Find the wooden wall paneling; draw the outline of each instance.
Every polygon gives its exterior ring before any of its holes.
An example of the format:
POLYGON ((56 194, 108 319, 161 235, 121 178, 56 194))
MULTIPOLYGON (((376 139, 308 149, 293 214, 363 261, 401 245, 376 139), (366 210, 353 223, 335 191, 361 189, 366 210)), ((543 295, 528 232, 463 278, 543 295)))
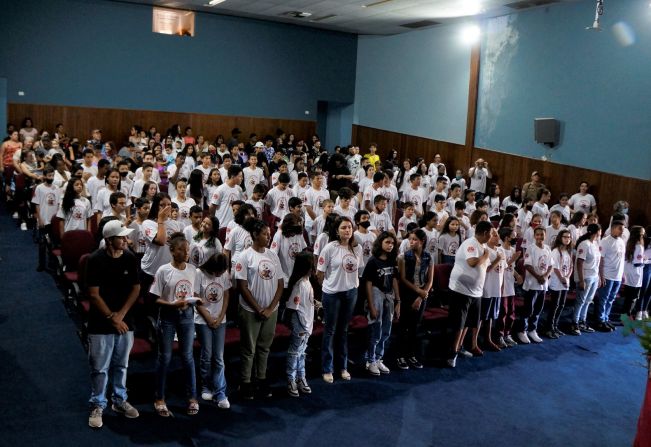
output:
POLYGON ((430 162, 436 153, 440 153, 449 173, 453 176, 456 169, 462 169, 465 176, 473 160, 480 157, 487 160, 493 174, 493 180, 500 185, 502 197, 509 194, 514 186, 522 187, 530 178, 532 172, 536 170, 540 172, 543 183, 552 191, 552 203, 556 203, 560 193, 565 192, 572 194, 578 191, 579 183, 584 180, 590 183, 592 193, 597 197, 600 222, 607 226, 612 210, 613 204, 619 200, 627 200, 630 205, 630 224, 651 225, 651 181, 626 177, 603 172, 534 159, 476 147, 471 151, 461 145, 356 125, 353 128, 353 140, 361 147, 363 152, 371 141, 378 143, 380 157, 386 157, 390 149, 398 149, 401 159, 422 157, 430 162))
POLYGON ((103 138, 107 141, 111 140, 122 146, 128 139, 129 130, 132 125, 137 124, 148 130, 152 124, 163 133, 173 124, 180 124, 183 130, 186 126, 192 126, 194 136, 201 134, 212 142, 219 133, 229 140, 232 127, 238 127, 243 131, 242 140, 247 141, 250 133, 255 132, 261 138, 268 134, 274 136, 278 127, 289 133, 293 133, 299 138, 309 138, 315 131, 316 126, 314 121, 220 115, 116 109, 9 103, 8 108, 9 121, 19 126, 25 116, 31 117, 37 128, 53 131, 55 125, 60 122, 64 123, 67 134, 83 140, 88 138, 92 129, 99 126, 103 132, 103 138))

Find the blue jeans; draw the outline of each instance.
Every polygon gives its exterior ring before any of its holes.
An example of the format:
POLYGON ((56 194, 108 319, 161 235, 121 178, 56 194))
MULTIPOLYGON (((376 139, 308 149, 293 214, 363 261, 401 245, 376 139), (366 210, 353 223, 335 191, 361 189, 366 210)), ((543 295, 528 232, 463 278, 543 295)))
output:
POLYGON ((606 281, 605 285, 598 289, 599 302, 597 311, 600 322, 608 322, 611 310, 621 285, 621 281, 607 280, 606 281))
POLYGON ((331 294, 323 292, 322 300, 325 319, 325 323, 322 348, 322 369, 323 373, 332 373, 334 370, 334 343, 338 351, 338 359, 341 369, 347 369, 348 354, 347 337, 349 324, 351 320, 357 297, 357 287, 347 291, 331 294))
POLYGON ((220 401, 226 398, 226 392, 227 386, 225 377, 224 360, 224 344, 225 340, 226 324, 222 323, 216 328, 212 328, 206 324, 195 324, 195 328, 201 345, 200 362, 200 374, 202 381, 202 391, 206 391, 212 393, 215 400, 220 401))
POLYGON ((172 355, 174 336, 175 332, 177 333, 179 350, 185 375, 187 396, 191 399, 196 399, 196 384, 195 367, 193 355, 194 329, 194 318, 193 309, 190 307, 184 311, 178 311, 174 309, 171 312, 167 309, 161 310, 161 315, 158 322, 158 356, 156 376, 156 399, 164 400, 166 386, 167 372, 172 355))
POLYGON ((372 288, 374 306, 378 314, 377 319, 373 319, 368 312, 369 330, 369 342, 366 354, 366 360, 371 363, 382 359, 384 354, 386 344, 390 337, 391 333, 394 308, 394 298, 393 293, 385 293, 374 287, 372 288))
POLYGON ((582 290, 577 287, 577 292, 573 318, 573 323, 577 324, 580 322, 585 322, 589 306, 593 299, 597 289, 599 277, 591 277, 589 278, 584 278, 585 288, 582 290))
POLYGON ((301 324, 298 313, 294 311, 291 314, 290 324, 292 331, 287 354, 287 364, 286 373, 289 380, 294 381, 298 378, 305 378, 305 355, 310 335, 301 324))
POLYGON ((112 401, 117 404, 127 400, 127 390, 126 385, 129 354, 133 345, 134 333, 130 331, 125 334, 88 334, 89 350, 89 362, 91 370, 91 397, 89 402, 93 407, 98 406, 104 409, 107 405, 106 391, 110 372, 113 388, 112 401))

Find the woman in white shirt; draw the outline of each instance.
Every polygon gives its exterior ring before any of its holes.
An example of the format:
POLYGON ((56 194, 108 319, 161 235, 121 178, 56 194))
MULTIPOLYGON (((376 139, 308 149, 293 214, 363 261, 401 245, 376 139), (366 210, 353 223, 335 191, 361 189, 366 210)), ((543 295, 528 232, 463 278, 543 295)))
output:
POLYGON ((599 224, 591 224, 587 226, 586 233, 578 239, 576 247, 576 260, 574 272, 577 290, 577 293, 573 318, 573 323, 570 334, 575 335, 581 335, 581 331, 590 333, 595 331, 587 325, 586 319, 589 306, 593 299, 600 282, 599 273, 600 255, 598 242, 601 235, 601 228, 599 224))
POLYGON ((358 270, 363 264, 362 250, 353 237, 353 225, 350 219, 346 217, 339 217, 330 230, 329 238, 330 242, 324 247, 319 256, 317 267, 317 277, 322 287, 323 296, 322 300, 325 313, 325 329, 323 337, 322 356, 322 367, 323 379, 328 383, 333 383, 334 359, 334 343, 338 351, 338 366, 340 370, 340 375, 343 380, 350 380, 351 376, 347 371, 348 355, 347 336, 348 328, 354 310, 359 282, 358 270))
POLYGON ((638 305, 643 280, 644 258, 644 247, 645 231, 643 227, 639 226, 634 226, 630 228, 630 236, 626 244, 624 271, 624 288, 623 293, 625 297, 623 312, 632 317, 635 315, 636 320, 643 320, 643 312, 638 305))
POLYGON ((219 222, 216 217, 212 216, 203 219, 200 225, 200 229, 191 242, 189 262, 193 264, 197 268, 204 264, 212 256, 223 252, 223 248, 221 243, 218 238, 219 228, 219 222))
POLYGON ((278 256, 267 247, 270 241, 270 230, 267 224, 260 220, 254 219, 245 222, 245 229, 249 231, 253 245, 241 253, 235 266, 235 275, 240 293, 239 304, 240 328, 241 382, 241 392, 244 399, 252 399, 256 393, 261 397, 271 397, 271 391, 266 378, 268 357, 275 333, 278 305, 283 292, 285 276, 281 268, 278 256), (257 390, 253 388, 252 378, 256 380, 257 390))

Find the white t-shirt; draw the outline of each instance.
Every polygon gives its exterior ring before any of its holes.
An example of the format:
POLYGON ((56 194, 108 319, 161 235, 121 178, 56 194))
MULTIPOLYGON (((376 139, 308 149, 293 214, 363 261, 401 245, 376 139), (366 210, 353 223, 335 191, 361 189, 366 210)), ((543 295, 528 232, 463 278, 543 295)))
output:
POLYGON ((461 244, 460 241, 460 234, 454 235, 454 236, 448 233, 441 233, 438 238, 438 247, 441 251, 443 255, 450 256, 455 256, 461 244))
MULTIPOLYGON (((267 194, 265 200, 266 203, 269 207, 273 215, 282 221, 285 215, 289 213, 289 204, 288 206, 289 199, 293 197, 293 191, 288 187, 281 191, 278 187, 273 187, 267 194)), ((307 199, 307 192, 306 197, 307 199)))
POLYGON ((171 201, 179 206, 178 220, 184 228, 191 224, 190 215, 190 209, 197 204, 192 198, 186 198, 185 202, 181 202, 178 196, 171 201))
POLYGON ((374 210, 370 215, 369 221, 370 221, 372 226, 376 228, 379 232, 390 231, 394 230, 389 214, 385 211, 379 214, 374 210))
POLYGON ((301 184, 297 184, 292 188, 293 196, 300 198, 304 205, 306 201, 306 195, 307 191, 311 188, 309 186, 303 187, 299 185, 301 184))
POLYGON ((615 238, 609 235, 599 241, 599 248, 601 255, 601 261, 603 264, 603 272, 605 280, 617 281, 621 281, 624 271, 626 245, 624 241, 621 237, 615 238))
POLYGON ((252 239, 250 233, 241 226, 237 224, 235 224, 232 230, 227 235, 225 240, 224 249, 229 250, 231 258, 231 266, 234 268, 238 258, 241 253, 252 245, 252 239))
POLYGON ((499 197, 486 197, 485 200, 487 201, 488 207, 488 212, 489 218, 492 217, 499 216, 500 214, 500 201, 499 197))
POLYGON ((515 277, 514 273, 515 269, 515 264, 509 265, 508 263, 515 253, 515 246, 512 246, 508 249, 503 247, 504 257, 505 264, 504 265, 503 286, 502 297, 511 297, 515 295, 515 277))
POLYGON ((559 204, 554 204, 550 209, 550 213, 554 211, 560 211, 565 220, 569 222, 571 216, 570 207, 566 205, 565 207, 564 207, 559 204))
POLYGON ((526 230, 526 229, 530 227, 530 223, 533 215, 531 211, 528 211, 524 208, 520 208, 518 211, 516 224, 517 228, 517 232, 520 237, 522 237, 526 230))
POLYGON ((404 192, 402 200, 404 202, 413 202, 416 212, 420 214, 423 212, 423 207, 427 202, 427 192, 423 189, 420 188, 414 189, 411 186, 404 192))
POLYGON ((296 310, 302 327, 309 334, 311 334, 313 329, 314 311, 314 294, 313 289, 308 278, 302 278, 293 287, 286 305, 287 308, 296 310))
POLYGON ((307 247, 307 245, 302 234, 289 237, 282 236, 282 231, 277 231, 274 236, 271 246, 271 251, 277 254, 282 269, 285 275, 285 287, 293 271, 296 256, 307 247))
POLYGON ((369 201, 371 209, 372 208, 374 208, 374 200, 377 195, 383 195, 384 197, 383 190, 385 188, 381 187, 377 189, 375 189, 371 183, 364 191, 363 196, 363 205, 365 206, 366 201, 369 201))
POLYGON ((342 207, 338 205, 334 208, 333 212, 339 215, 340 216, 344 216, 349 218, 353 223, 354 221, 354 217, 358 210, 351 205, 346 209, 340 208, 342 207))
POLYGON ((233 219, 232 202, 243 199, 242 189, 238 186, 231 187, 226 183, 219 186, 210 200, 210 205, 214 205, 216 208, 215 215, 218 219, 220 224, 220 228, 225 228, 233 219))
POLYGON ((61 190, 52 185, 53 186, 47 186, 44 182, 36 187, 34 195, 31 202, 39 206, 39 214, 42 221, 45 225, 50 225, 52 217, 53 217, 57 214, 59 207, 59 203, 61 194, 61 190))
POLYGON ((487 168, 482 167, 480 168, 474 168, 473 174, 470 178, 470 189, 481 192, 485 194, 488 175, 488 171, 487 168))
POLYGON ((369 231, 365 234, 358 231, 354 231, 354 237, 356 241, 362 249, 362 254, 363 264, 359 270, 359 276, 362 277, 364 269, 368 261, 372 255, 372 250, 373 244, 377 236, 373 232, 369 231))
POLYGON ((438 241, 439 235, 438 230, 434 229, 430 231, 425 227, 420 228, 424 231, 427 237, 427 242, 425 246, 425 250, 429 253, 432 258, 432 262, 437 265, 438 261, 438 241))
MULTIPOLYGON (((577 248, 576 259, 581 259, 584 261, 583 266, 583 278, 591 278, 598 277, 599 271, 599 266, 600 258, 598 242, 591 242, 588 238, 579 244, 577 248)), ((575 264, 575 280, 578 281, 578 272, 575 264)))
MULTIPOLYGON (((165 264, 169 263, 172 259, 168 245, 161 246, 153 242, 158 232, 158 225, 156 221, 147 219, 142 223, 142 228, 146 245, 145 249, 145 253, 141 261, 141 267, 144 272, 152 276, 154 276, 159 268, 165 264)), ((164 227, 167 233, 170 227, 171 220, 165 222, 164 227)))
POLYGON ((572 258, 570 253, 566 250, 560 250, 556 247, 552 252, 552 263, 555 269, 559 270, 563 276, 563 277, 568 278, 568 285, 563 284, 554 271, 552 271, 549 283, 549 289, 557 291, 568 290, 569 282, 569 276, 572 266, 572 258))
POLYGON ((98 193, 101 189, 105 188, 105 179, 98 179, 96 175, 92 177, 86 182, 86 189, 90 197, 91 202, 94 206, 97 200, 98 193))
POLYGON ((305 194, 305 206, 311 206, 313 211, 318 218, 323 212, 323 201, 330 198, 330 194, 326 189, 322 188, 318 191, 310 187, 305 194))
POLYGON ((134 252, 138 254, 144 254, 146 250, 147 242, 143 231, 142 224, 140 224, 135 220, 129 224, 129 228, 135 230, 128 236, 132 243, 131 247, 134 252))
POLYGON ((503 211, 505 211, 507 207, 511 206, 515 206, 516 208, 520 209, 522 205, 512 200, 510 195, 502 199, 502 203, 500 209, 503 211))
POLYGON ((194 229, 195 228, 191 225, 187 225, 183 230, 183 234, 190 245, 193 242, 194 238, 198 233, 198 230, 194 229))
POLYGON ((214 246, 207 247, 208 239, 202 239, 198 241, 192 241, 190 247, 189 262, 196 267, 200 267, 205 262, 212 256, 217 253, 221 253, 223 250, 222 245, 219 239, 215 238, 214 242, 214 246))
POLYGON ((549 225, 549 211, 548 207, 546 203, 535 202, 532 208, 532 215, 538 214, 542 216, 541 226, 546 227, 549 225))
POLYGON ((640 244, 636 244, 634 250, 632 262, 626 261, 624 267, 624 283, 631 287, 641 287, 642 285, 644 262, 644 247, 640 244))
POLYGON ((346 246, 342 246, 338 241, 334 241, 327 244, 320 253, 317 270, 324 273, 324 278, 322 288, 323 292, 331 294, 350 290, 359 286, 359 280, 358 271, 363 265, 363 259, 362 248, 358 245, 352 251, 346 246))
POLYGON ((64 220, 64 232, 75 230, 87 230, 87 219, 92 218, 93 213, 90 201, 86 197, 75 198, 74 205, 67 215, 64 213, 61 202, 56 216, 64 220))
POLYGON ((504 250, 500 247, 496 247, 494 250, 487 246, 486 245, 486 249, 489 253, 489 265, 494 262, 498 254, 502 254, 502 260, 491 269, 487 271, 483 291, 483 298, 500 298, 502 295, 502 288, 504 280, 504 274, 507 263, 506 262, 504 250))
MULTIPOLYGON (((105 187, 98 192, 96 201, 94 203, 94 211, 98 212, 104 217, 113 215, 113 211, 110 202, 110 196, 115 192, 105 187)), ((127 207, 131 205, 131 200, 127 196, 126 203, 127 207)))
POLYGON ((410 223, 417 223, 416 215, 415 214, 410 217, 404 216, 403 216, 399 219, 398 224, 398 231, 399 233, 405 231, 406 231, 407 227, 410 223))
POLYGON ((321 252, 329 242, 329 235, 326 233, 321 232, 323 233, 321 233, 317 235, 314 243, 313 250, 314 256, 318 257, 319 256, 321 252))
MULTIPOLYGON (((154 167, 152 170, 152 172, 150 180, 158 184, 160 183, 160 175, 158 170, 154 167)), ((134 177, 134 181, 140 180, 143 179, 143 172, 142 167, 138 167, 136 171, 134 177)), ((96 176, 96 171, 95 174, 96 176)))
POLYGON ((256 211, 258 219, 259 218, 263 217, 265 201, 261 199, 256 201, 252 199, 249 199, 244 202, 252 206, 256 211))
POLYGON ((165 301, 172 303, 178 300, 194 297, 194 287, 196 276, 196 268, 190 264, 186 263, 184 269, 180 270, 172 266, 171 263, 167 263, 158 268, 154 276, 154 281, 149 292, 159 297, 165 301))
MULTIPOLYGON (((219 276, 213 276, 197 268, 196 278, 194 285, 194 293, 202 299, 203 306, 214 320, 222 311, 224 304, 224 292, 229 290, 231 287, 230 275, 226 271, 219 276)), ((208 324, 199 312, 195 312, 194 324, 208 324)), ((220 325, 226 322, 226 317, 225 313, 220 325)))
POLYGON ((246 197, 251 198, 253 194, 253 190, 257 184, 264 183, 265 179, 264 176, 264 172, 261 168, 257 167, 255 169, 251 169, 251 167, 247 167, 243 169, 244 181, 246 197))
POLYGON ((483 290, 488 262, 478 263, 475 267, 471 267, 467 262, 468 259, 482 257, 485 249, 485 246, 479 242, 476 238, 472 237, 463 242, 456 253, 454 266, 452 270, 449 282, 449 288, 454 291, 460 294, 476 298, 481 298, 483 294, 483 290))
POLYGON ((586 215, 590 213, 591 208, 596 207, 596 201, 593 195, 589 194, 582 195, 581 193, 575 193, 569 198, 568 205, 576 211, 581 211, 586 215))
MULTIPOLYGON (((545 274, 550 266, 554 267, 550 249, 546 244, 541 248, 534 243, 532 243, 527 249, 524 259, 524 265, 532 266, 537 275, 541 275, 545 274)), ((545 277, 545 281, 544 284, 540 284, 536 278, 527 270, 525 270, 525 277, 523 287, 524 290, 546 290, 548 285, 548 277, 545 277)))
MULTIPOLYGON (((271 304, 279 286, 278 281, 283 280, 284 282, 285 276, 280 265, 280 261, 277 255, 268 248, 262 254, 250 247, 241 253, 235 266, 235 279, 240 280, 246 280, 250 291, 253 297, 261 308, 266 308, 271 304)), ((247 312, 256 312, 246 302, 240 293, 239 303, 247 312)))
POLYGON ((561 230, 565 229, 565 225, 560 225, 557 229, 552 226, 552 225, 548 225, 546 229, 545 238, 545 244, 549 246, 549 247, 553 247, 557 237, 561 230))

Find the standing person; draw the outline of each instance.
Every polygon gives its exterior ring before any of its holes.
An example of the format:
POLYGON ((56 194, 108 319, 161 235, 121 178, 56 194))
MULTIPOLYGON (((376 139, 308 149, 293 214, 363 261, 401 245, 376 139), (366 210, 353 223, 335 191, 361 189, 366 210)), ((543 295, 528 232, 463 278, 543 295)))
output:
POLYGON ((450 355, 447 360, 447 364, 452 368, 456 367, 456 360, 462 348, 463 342, 468 328, 478 328, 480 316, 480 306, 487 269, 489 262, 489 253, 484 244, 491 238, 491 233, 496 231, 488 221, 481 221, 476 224, 474 235, 461 244, 455 258, 455 263, 450 276, 449 286, 451 295, 450 300, 449 323, 453 335, 450 355))
POLYGON ((318 259, 317 272, 317 278, 322 287, 323 296, 322 300, 325 313, 325 328, 323 337, 322 356, 322 375, 324 382, 333 383, 334 359, 334 352, 335 344, 338 351, 337 365, 340 369, 340 377, 344 380, 350 380, 351 376, 347 370, 348 362, 348 349, 347 340, 348 328, 356 302, 359 283, 358 270, 363 266, 362 250, 353 237, 353 225, 350 219, 346 217, 338 217, 329 232, 329 242, 322 250, 318 259))
POLYGON ((500 335, 497 345, 501 348, 512 347, 518 344, 512 337, 511 330, 515 321, 515 282, 522 285, 522 278, 516 270, 515 265, 521 254, 521 251, 517 251, 514 243, 516 240, 516 232, 511 228, 503 227, 497 230, 502 243, 506 262, 502 294, 501 307, 497 328, 500 335))
POLYGON ((480 157, 476 161, 473 167, 470 168, 468 174, 470 178, 470 188, 478 193, 477 200, 481 200, 486 193, 487 179, 492 179, 492 173, 488 167, 488 163, 480 157))
POLYGON ((90 227, 90 219, 92 216, 92 207, 89 200, 83 196, 84 186, 81 177, 72 177, 66 187, 61 204, 56 214, 60 219, 60 228, 53 230, 58 232, 62 236, 64 232, 74 230, 88 230, 90 227))
POLYGON ((156 303, 159 307, 158 326, 158 333, 159 339, 156 378, 156 388, 154 406, 156 413, 162 417, 168 417, 172 415, 166 405, 165 398, 167 372, 172 355, 174 336, 178 336, 179 351, 184 371, 188 401, 187 415, 196 415, 200 409, 197 398, 195 367, 193 352, 194 330, 194 310, 190 299, 194 297, 194 287, 196 279, 196 268, 187 262, 189 254, 189 245, 183 233, 178 232, 171 235, 169 239, 169 250, 172 258, 171 262, 163 265, 157 270, 150 292, 157 297, 156 303))
POLYGON ((545 189, 545 185, 540 182, 540 175, 538 171, 533 171, 531 175, 531 181, 524 184, 521 191, 522 197, 522 202, 525 203, 529 200, 536 201, 540 190, 545 189))
POLYGON ((488 205, 488 209, 489 219, 492 221, 499 221, 501 217, 500 214, 500 186, 496 183, 491 183, 488 193, 484 199, 488 205))
MULTIPOLYGON (((601 258, 600 269, 600 274, 603 284, 597 291, 599 297, 598 310, 599 324, 596 329, 602 332, 609 332, 614 331, 614 326, 610 324, 609 319, 612 307, 620 288, 625 266, 625 261, 626 243, 621 236, 623 232, 624 222, 615 220, 610 224, 610 234, 602 239, 599 244, 601 258)), ((575 215, 582 212, 578 211, 575 215)))
POLYGON ((229 301, 229 291, 231 284, 227 257, 220 253, 216 253, 210 257, 201 265, 197 271, 194 287, 195 296, 201 298, 201 303, 197 308, 194 319, 196 331, 201 344, 200 367, 200 373, 202 381, 202 389, 201 396, 203 400, 217 402, 218 407, 222 409, 230 409, 230 404, 226 395, 227 386, 224 369, 224 348, 226 328, 226 313, 229 301))
POLYGON ((397 268, 396 264, 398 252, 398 242, 395 236, 388 232, 382 232, 373 244, 373 255, 366 264, 362 278, 362 283, 366 287, 367 307, 367 315, 369 326, 369 342, 366 354, 366 369, 373 375, 388 374, 390 371, 383 361, 385 349, 390 337, 394 312, 399 319, 400 313, 400 296, 397 278, 397 268))
POLYGON ((252 245, 241 253, 235 265, 235 275, 240 293, 239 306, 240 328, 241 380, 240 390, 244 399, 253 399, 256 392, 261 397, 271 397, 272 393, 267 380, 267 361, 275 331, 279 302, 283 292, 284 280, 284 273, 280 267, 280 261, 275 253, 266 247, 270 244, 270 230, 268 225, 260 220, 252 219, 244 221, 245 229, 250 233, 252 245), (256 383, 252 383, 253 378, 256 383))
POLYGON ((504 251, 500 245, 501 240, 497 231, 491 231, 489 239, 486 244, 485 248, 489 253, 489 262, 486 275, 480 309, 481 312, 479 326, 473 330, 473 334, 471 352, 474 355, 484 355, 478 344, 478 337, 482 324, 485 328, 486 335, 485 340, 485 346, 490 350, 499 352, 502 349, 494 342, 492 337, 493 321, 497 319, 500 311, 505 269, 507 263, 504 251))
POLYGON ((292 332, 288 349, 286 371, 288 383, 288 394, 293 397, 298 397, 300 393, 309 395, 312 391, 306 380, 305 365, 305 353, 313 327, 315 306, 314 293, 310 280, 314 264, 313 255, 307 251, 303 251, 297 254, 293 270, 288 282, 287 290, 290 292, 285 311, 285 320, 289 321, 292 332))
POLYGON ((437 245, 439 250, 439 258, 441 263, 453 265, 455 264, 455 257, 457 252, 463 241, 459 230, 460 226, 459 221, 456 217, 449 217, 444 224, 438 239, 437 245))
POLYGON ((538 192, 537 201, 533 205, 531 210, 534 215, 539 214, 542 219, 541 224, 545 229, 549 224, 549 215, 550 217, 549 209, 547 204, 551 197, 551 193, 548 189, 544 188, 538 192))
POLYGON ((147 220, 143 221, 142 228, 145 245, 144 254, 141 260, 141 286, 144 293, 147 294, 154 280, 154 275, 161 266, 170 262, 172 258, 170 252, 166 247, 168 240, 168 227, 171 215, 171 201, 169 196, 165 193, 157 193, 152 202, 147 220))
POLYGON ((204 218, 201 223, 199 230, 190 243, 190 252, 189 262, 198 268, 214 255, 223 252, 222 244, 218 238, 219 226, 219 222, 217 218, 213 216, 204 218))
POLYGON ((588 193, 589 185, 587 181, 582 181, 580 184, 578 193, 576 193, 569 198, 568 204, 572 210, 572 213, 579 211, 583 212, 586 216, 590 214, 596 214, 597 208, 597 204, 595 199, 593 195, 588 193))
POLYGON ((630 236, 626 244, 624 272, 624 281, 626 285, 624 292, 625 299, 623 312, 631 317, 634 316, 636 320, 643 320, 643 311, 639 310, 638 302, 640 295, 643 278, 644 260, 644 247, 645 231, 643 227, 639 226, 633 226, 630 230, 630 236))
POLYGON ((516 335, 519 341, 524 344, 535 343, 541 343, 542 341, 537 332, 539 318, 544 306, 544 300, 549 278, 553 268, 550 248, 545 243, 546 229, 541 226, 537 226, 534 231, 534 243, 528 244, 524 259, 525 277, 523 287, 525 304, 518 322, 519 331, 516 335))
POLYGON ((398 359, 396 363, 398 368, 405 370, 410 368, 421 369, 423 366, 417 356, 417 333, 425 309, 428 296, 433 284, 434 272, 434 267, 431 256, 426 248, 427 236, 423 230, 417 229, 409 233, 409 250, 398 257, 398 266, 400 282, 400 293, 401 301, 404 300, 404 305, 401 310, 398 359))
POLYGON ((39 184, 36 188, 31 202, 35 205, 35 214, 38 227, 39 255, 37 271, 41 272, 45 269, 45 265, 47 252, 47 238, 52 234, 51 221, 52 217, 56 215, 59 207, 60 197, 60 190, 53 185, 54 177, 54 171, 50 166, 44 170, 44 183, 39 184))
POLYGON ((558 234, 552 246, 552 260, 553 272, 550 279, 549 288, 551 292, 552 299, 547 318, 548 329, 546 334, 547 338, 556 339, 565 334, 558 328, 560 318, 564 309, 572 272, 572 238, 569 230, 563 229, 558 234))
POLYGON ((210 208, 209 213, 216 216, 220 222, 221 228, 226 228, 233 219, 232 202, 239 200, 243 200, 244 195, 240 186, 243 177, 242 170, 239 166, 231 166, 227 171, 228 178, 225 183, 219 186, 214 193, 209 199, 210 208))
POLYGON ((585 322, 589 306, 599 285, 600 280, 599 275, 599 269, 600 259, 598 241, 601 235, 601 228, 599 224, 589 224, 585 234, 578 239, 576 246, 576 258, 574 272, 574 277, 577 289, 577 293, 573 318, 573 324, 570 333, 572 335, 581 335, 582 332, 591 333, 595 331, 585 322))
MULTIPOLYGON (((275 233, 272 242, 271 249, 278 257, 280 262, 280 266, 283 272, 293 272, 296 256, 305 249, 307 245, 303 236, 303 230, 302 219, 294 214, 287 214, 283 219, 281 229, 275 233)), ((286 278, 287 282, 290 279, 286 278)))
POLYGON ((133 343, 133 321, 130 311, 140 292, 138 272, 138 260, 127 248, 126 238, 132 230, 127 229, 118 221, 111 221, 104 226, 102 233, 106 248, 97 250, 88 258, 86 278, 91 307, 88 318, 88 351, 91 370, 91 410, 88 423, 91 428, 101 428, 103 412, 107 405, 106 391, 110 373, 113 386, 112 401, 112 410, 129 418, 137 418, 140 414, 127 400, 127 389, 126 385, 128 360, 133 343))
POLYGON ((644 262, 642 286, 640 294, 639 308, 642 313, 643 319, 649 319, 649 315, 648 311, 651 300, 651 226, 647 226, 645 229, 646 236, 644 242, 645 251, 644 252, 644 262))

